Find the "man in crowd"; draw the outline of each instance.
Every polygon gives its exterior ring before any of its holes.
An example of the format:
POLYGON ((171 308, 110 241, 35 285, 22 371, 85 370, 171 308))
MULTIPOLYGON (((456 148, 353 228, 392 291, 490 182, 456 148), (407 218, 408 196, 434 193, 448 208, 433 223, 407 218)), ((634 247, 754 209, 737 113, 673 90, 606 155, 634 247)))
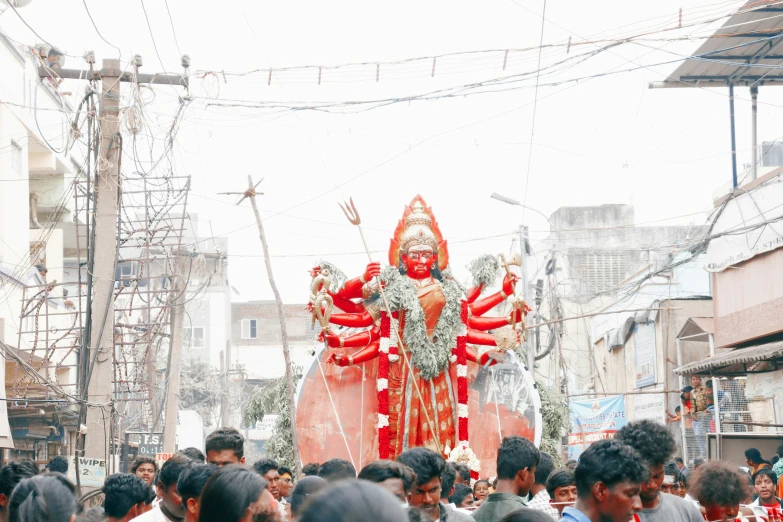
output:
POLYGON ((490 494, 485 501, 473 515, 475 520, 479 522, 496 522, 506 515, 526 506, 522 498, 528 495, 535 481, 536 469, 540 460, 540 452, 529 440, 519 436, 508 436, 503 439, 498 450, 497 465, 497 485, 494 493, 490 494))
POLYGON ((207 462, 221 467, 230 464, 236 464, 243 465, 245 461, 243 449, 244 443, 244 437, 235 428, 219 428, 213 432, 206 438, 205 445, 207 457, 207 462))
POLYGON ((445 467, 441 477, 441 495, 440 502, 446 506, 450 506, 449 498, 453 493, 457 474, 457 470, 452 462, 446 461, 445 467))
POLYGON ((676 445, 673 437, 664 425, 650 420, 643 420, 628 424, 616 433, 615 440, 629 446, 641 456, 643 465, 647 468, 649 479, 641 485, 640 493, 641 503, 641 509, 638 514, 638 519, 642 522, 703 522, 699 511, 693 504, 673 495, 661 494, 661 488, 665 478, 665 464, 674 452, 676 445))
POLYGON ((119 473, 107 477, 102 488, 104 495, 103 509, 107 522, 127 522, 149 511, 155 498, 155 494, 148 484, 139 477, 130 473, 119 473))
POLYGON ((279 484, 280 498, 287 501, 289 499, 294 486, 293 477, 293 473, 291 469, 282 465, 278 470, 279 476, 279 484))
POLYGON ((185 509, 185 515, 184 522, 198 522, 200 505, 199 498, 206 483, 209 479, 217 470, 217 466, 210 464, 200 464, 196 463, 184 470, 179 477, 177 483, 177 489, 185 509))
POLYGON ((318 476, 324 479, 328 482, 333 482, 346 479, 356 479, 356 469, 351 463, 343 459, 335 458, 327 461, 320 465, 318 476))
POLYGON ((267 483, 267 488, 277 502, 281 500, 279 485, 280 476, 278 471, 279 467, 278 463, 274 460, 265 458, 257 461, 253 466, 253 470, 264 478, 267 483))
POLYGON ((756 514, 766 517, 770 517, 770 513, 777 512, 779 513, 783 507, 780 500, 776 496, 778 477, 771 469, 766 468, 762 468, 753 475, 753 481, 755 493, 758 497, 750 506, 756 514))
POLYGON ((554 470, 554 463, 552 458, 549 454, 540 452, 540 460, 536 468, 535 476, 535 480, 530 493, 532 497, 528 505, 529 508, 542 511, 549 515, 555 519, 559 519, 559 513, 550 503, 550 496, 546 487, 546 483, 549 476, 554 470))
POLYGON ((154 509, 136 518, 136 522, 183 522, 185 515, 182 499, 178 492, 177 485, 180 474, 191 465, 192 461, 182 454, 176 454, 166 461, 158 474, 156 487, 158 495, 161 500, 154 509))
POLYGON ((459 463, 455 463, 455 467, 457 471, 457 477, 456 475, 455 485, 459 484, 463 484, 469 486, 471 485, 471 480, 470 471, 469 467, 465 464, 459 463))
POLYGON ((11 494, 16 485, 24 479, 32 477, 38 474, 38 467, 30 460, 22 460, 20 461, 12 461, 5 465, 0 472, 0 522, 6 522, 8 519, 8 506, 11 494))
POLYGON ((563 510, 567 507, 572 506, 577 497, 577 490, 574 476, 574 472, 567 468, 554 471, 547 479, 546 487, 550 500, 550 504, 556 511, 558 515, 554 517, 557 521, 562 515, 563 510))
POLYGON ((694 434, 697 444, 699 456, 706 457, 706 434, 709 430, 710 415, 707 411, 708 405, 708 398, 709 392, 706 387, 702 386, 702 381, 700 376, 694 375, 691 378, 692 389, 690 392, 690 409, 691 419, 694 421, 692 425, 694 434))
POLYGON ((68 468, 68 461, 66 457, 59 455, 54 457, 48 462, 46 467, 47 471, 61 473, 67 476, 68 468))
POLYGON ((647 481, 649 474, 641 462, 641 456, 630 447, 615 440, 602 440, 592 444, 582 455, 578 465, 574 471, 577 490, 577 499, 574 507, 567 507, 563 510, 561 522, 629 522, 641 507, 640 493, 641 485, 647 481))
POLYGON ((178 452, 186 456, 191 460, 197 463, 202 464, 206 462, 206 458, 203 452, 197 448, 193 447, 190 447, 183 449, 178 452))
POLYGON ((401 452, 396 461, 411 468, 416 476, 416 480, 407 499, 411 507, 419 509, 432 521, 451 522, 472 522, 471 517, 448 508, 440 502, 442 488, 441 477, 446 464, 444 459, 437 453, 429 448, 417 447, 401 452))
POLYGON ((303 476, 317 476, 320 468, 320 464, 316 463, 308 463, 302 467, 302 472, 303 476))
POLYGON ((360 472, 358 476, 359 480, 365 480, 376 483, 397 497, 403 504, 407 504, 407 495, 412 490, 416 477, 413 471, 408 467, 398 462, 386 460, 378 460, 366 465, 360 472))
POLYGON ((679 471, 679 472, 683 472, 683 470, 687 468, 686 467, 684 462, 682 458, 678 457, 676 458, 675 459, 675 463, 679 471))

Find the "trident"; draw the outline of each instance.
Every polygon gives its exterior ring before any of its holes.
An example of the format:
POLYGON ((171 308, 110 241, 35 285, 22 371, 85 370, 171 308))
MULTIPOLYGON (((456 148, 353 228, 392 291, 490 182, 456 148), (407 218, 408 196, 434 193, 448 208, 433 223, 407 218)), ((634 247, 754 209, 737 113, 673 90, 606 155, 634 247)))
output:
POLYGON ((364 235, 361 225, 361 219, 351 196, 348 203, 346 201, 345 205, 338 203, 340 207, 343 211, 350 223, 357 226, 361 238, 369 259, 372 263, 373 260, 364 235))

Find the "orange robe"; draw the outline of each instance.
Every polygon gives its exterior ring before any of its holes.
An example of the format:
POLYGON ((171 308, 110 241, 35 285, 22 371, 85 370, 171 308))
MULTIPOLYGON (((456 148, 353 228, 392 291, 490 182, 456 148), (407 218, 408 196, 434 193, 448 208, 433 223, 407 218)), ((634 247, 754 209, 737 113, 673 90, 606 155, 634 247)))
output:
MULTIPOLYGON (((402 352, 398 361, 389 363, 389 412, 390 438, 392 449, 391 459, 395 459, 403 450, 423 445, 442 454, 446 447, 454 448, 456 444, 456 421, 454 404, 456 403, 456 381, 447 369, 433 379, 427 380, 421 377, 418 369, 414 365, 412 380, 402 352)), ((439 282, 434 281, 418 290, 418 297, 425 314, 425 320, 428 336, 432 336, 441 313, 446 303, 444 295, 439 282)), ((399 326, 403 332, 404 315, 399 326)), ((409 360, 411 354, 406 350, 409 360)))

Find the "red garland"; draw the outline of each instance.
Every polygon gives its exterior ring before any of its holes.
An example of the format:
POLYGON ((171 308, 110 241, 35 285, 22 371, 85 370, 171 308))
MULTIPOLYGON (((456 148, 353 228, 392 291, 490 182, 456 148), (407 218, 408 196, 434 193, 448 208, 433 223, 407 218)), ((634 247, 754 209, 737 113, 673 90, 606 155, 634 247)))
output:
POLYGON ((461 320, 463 324, 463 325, 467 326, 468 322, 468 304, 466 300, 462 300, 461 303, 461 320))
MULTIPOLYGON (((456 362, 459 367, 466 367, 467 363, 467 342, 466 335, 459 335, 456 341, 456 362)), ((457 394, 458 404, 468 406, 468 381, 467 376, 460 376, 457 380, 457 394)), ((460 417, 458 420, 458 441, 469 441, 468 419, 460 417)), ((461 304, 461 318, 464 326, 467 330, 468 314, 468 305, 466 301, 462 299, 461 304)))
MULTIPOLYGON (((378 427, 379 459, 389 459, 391 451, 390 442, 390 430, 389 426, 378 427)), ((389 394, 388 385, 384 390, 378 390, 378 410, 379 416, 384 415, 388 417, 389 411, 389 394)), ((380 352, 378 370, 378 379, 386 379, 388 383, 389 367, 389 360, 388 353, 380 352)), ((389 339, 390 335, 390 319, 386 313, 382 313, 380 322, 381 336, 384 339, 389 339)))

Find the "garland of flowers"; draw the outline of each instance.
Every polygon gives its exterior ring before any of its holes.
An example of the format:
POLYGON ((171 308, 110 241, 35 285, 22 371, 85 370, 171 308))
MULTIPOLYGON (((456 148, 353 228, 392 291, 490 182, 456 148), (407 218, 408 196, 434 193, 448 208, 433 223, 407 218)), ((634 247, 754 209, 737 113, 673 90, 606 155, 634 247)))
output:
POLYGON ((498 277, 500 266, 498 258, 492 255, 482 255, 470 262, 467 266, 472 275, 473 281, 473 285, 477 286, 481 285, 482 291, 492 286, 496 283, 498 277))
POLYGON ((457 383, 457 398, 458 406, 457 410, 458 424, 458 445, 469 446, 468 417, 468 391, 467 368, 467 339, 468 305, 465 300, 461 300, 461 311, 460 316, 462 324, 460 333, 457 337, 456 353, 457 383))
POLYGON ((379 459, 389 459, 391 454, 390 439, 388 389, 389 362, 390 340, 390 319, 386 312, 382 312, 380 323, 380 336, 379 358, 377 380, 378 406, 378 432, 379 454, 379 459))
POLYGON ((405 325, 402 334, 404 343, 411 355, 411 363, 415 365, 424 379, 432 379, 441 373, 448 367, 449 361, 461 323, 461 302, 463 291, 460 285, 445 273, 441 285, 446 302, 438 320, 432 340, 428 338, 424 311, 419 301, 417 289, 411 279, 400 274, 399 270, 394 266, 383 269, 381 276, 385 294, 392 310, 405 312, 405 325))

